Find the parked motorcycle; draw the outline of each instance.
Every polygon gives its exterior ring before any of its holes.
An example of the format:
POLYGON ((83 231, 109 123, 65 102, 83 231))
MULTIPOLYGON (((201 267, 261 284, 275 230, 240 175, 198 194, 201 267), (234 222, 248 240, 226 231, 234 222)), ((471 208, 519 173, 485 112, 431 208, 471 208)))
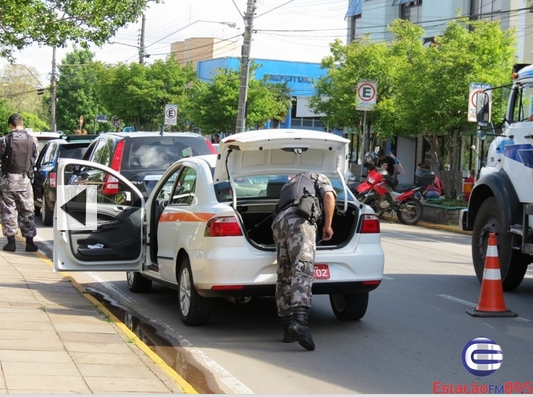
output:
POLYGON ((355 195, 358 200, 370 206, 375 212, 378 217, 382 217, 386 212, 391 213, 396 212, 399 221, 404 224, 411 225, 418 223, 422 216, 423 211, 423 207, 419 199, 414 195, 425 187, 412 185, 403 185, 397 186, 397 180, 388 175, 387 171, 382 169, 377 169, 377 153, 370 152, 365 155, 365 166, 369 171, 366 181, 355 188, 355 195))

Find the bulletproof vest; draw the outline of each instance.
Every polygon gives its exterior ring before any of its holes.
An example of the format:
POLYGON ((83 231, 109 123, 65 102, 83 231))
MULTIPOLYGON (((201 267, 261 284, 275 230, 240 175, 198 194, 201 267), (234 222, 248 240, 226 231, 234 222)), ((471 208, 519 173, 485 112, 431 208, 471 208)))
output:
POLYGON ((31 168, 31 158, 33 154, 33 138, 24 130, 15 130, 4 137, 5 147, 5 151, 2 158, 2 171, 5 173, 15 173, 20 174, 29 172, 31 168))
POLYGON ((282 187, 279 200, 276 209, 276 213, 292 205, 297 205, 302 196, 307 195, 312 195, 320 199, 320 194, 318 194, 316 187, 316 183, 318 179, 318 175, 316 173, 304 172, 295 176, 282 187))

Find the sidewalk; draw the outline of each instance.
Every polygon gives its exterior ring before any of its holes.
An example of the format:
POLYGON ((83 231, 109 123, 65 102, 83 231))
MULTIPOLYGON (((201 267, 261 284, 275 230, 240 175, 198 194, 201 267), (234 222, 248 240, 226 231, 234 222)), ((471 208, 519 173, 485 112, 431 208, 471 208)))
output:
MULTIPOLYGON (((51 262, 41 254, 25 252, 23 240, 17 236, 17 251, 13 253, 0 250, 0 394, 169 394, 173 393, 198 394, 189 384, 168 366, 111 313, 89 294, 79 293, 84 289, 66 274, 54 273, 51 262)), ((0 248, 8 242, 3 236, 0 240, 0 248)))

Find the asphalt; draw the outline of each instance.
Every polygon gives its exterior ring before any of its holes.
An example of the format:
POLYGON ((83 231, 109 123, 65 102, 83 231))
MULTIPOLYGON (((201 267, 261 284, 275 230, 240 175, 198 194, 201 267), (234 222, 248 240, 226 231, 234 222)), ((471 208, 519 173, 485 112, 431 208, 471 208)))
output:
MULTIPOLYGON (((53 272, 53 263, 40 252, 33 253, 25 251, 25 240, 17 235, 17 252, 0 251, 0 394, 197 394, 193 387, 162 360, 125 325, 88 293, 69 274, 53 272)), ((448 226, 419 222, 419 226, 463 233, 459 226, 448 226)), ((7 238, 0 237, 0 247, 7 243, 7 238)), ((397 219, 388 218, 391 222, 397 219)))
MULTIPOLYGON (((193 387, 163 361, 117 318, 88 293, 67 274, 54 272, 52 262, 39 252, 33 253, 25 251, 25 241, 17 235, 17 252, 7 252, 0 249, 0 394, 197 394, 193 387)), ((7 238, 0 237, 0 248, 7 243, 7 238)))

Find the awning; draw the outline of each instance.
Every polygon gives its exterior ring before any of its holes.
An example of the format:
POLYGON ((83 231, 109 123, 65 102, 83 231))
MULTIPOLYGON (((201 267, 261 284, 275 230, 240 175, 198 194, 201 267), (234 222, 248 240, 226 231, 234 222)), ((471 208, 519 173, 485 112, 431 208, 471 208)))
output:
POLYGON ((348 10, 346 14, 345 19, 353 16, 362 14, 362 4, 363 0, 351 0, 349 6, 348 10))
POLYGON ((397 6, 408 3, 414 1, 412 0, 393 0, 392 6, 397 6))

